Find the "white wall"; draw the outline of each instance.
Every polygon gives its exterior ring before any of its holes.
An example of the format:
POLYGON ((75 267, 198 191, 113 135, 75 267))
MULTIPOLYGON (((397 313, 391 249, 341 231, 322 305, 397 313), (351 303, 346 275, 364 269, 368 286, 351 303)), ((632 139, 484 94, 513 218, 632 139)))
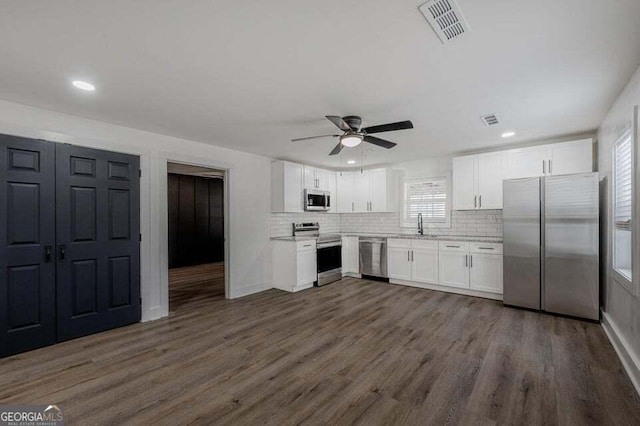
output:
POLYGON ((0 101, 0 133, 29 137, 139 155, 141 160, 142 177, 141 182, 141 229, 143 236, 141 251, 141 272, 142 320, 149 320, 168 315, 167 285, 167 178, 166 165, 167 159, 175 161, 214 167, 228 170, 228 214, 226 218, 228 230, 228 243, 227 270, 229 274, 229 296, 233 298, 271 288, 271 274, 269 237, 270 159, 237 151, 72 116, 4 101, 0 101))
MULTIPOLYGON (((629 357, 635 365, 636 370, 640 369, 640 295, 631 293, 614 279, 610 273, 611 257, 611 245, 612 225, 608 222, 606 235, 609 237, 606 263, 605 286, 605 326, 608 321, 621 343, 626 347, 629 357)), ((632 119, 632 110, 634 106, 640 104, 640 68, 639 68, 612 107, 606 116, 598 132, 599 148, 599 169, 601 177, 608 176, 607 206, 609 214, 606 216, 611 217, 610 213, 612 204, 611 189, 612 147, 632 119)), ((634 284, 637 290, 640 272, 637 259, 634 264, 634 284)), ((640 252, 640 246, 636 240, 634 247, 636 260, 640 252)), ((640 228, 640 218, 637 214, 633 221, 636 229, 640 228)), ((640 186, 640 180, 636 179, 636 195, 640 186)), ((636 158, 640 160, 640 149, 636 149, 636 158)), ((637 375, 636 380, 637 389, 639 384, 637 375)))

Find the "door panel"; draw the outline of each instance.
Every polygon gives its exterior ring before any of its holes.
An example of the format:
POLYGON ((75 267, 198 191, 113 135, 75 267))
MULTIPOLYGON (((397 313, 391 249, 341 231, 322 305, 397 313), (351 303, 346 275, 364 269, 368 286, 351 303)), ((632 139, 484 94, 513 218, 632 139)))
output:
POLYGON ((5 135, 0 135, 0 269, 0 345, 0 357, 55 343, 55 265, 52 253, 48 261, 46 248, 55 246, 54 144, 46 142, 5 135))
POLYGON ((355 212, 368 212, 368 204, 370 200, 370 186, 369 173, 368 169, 363 171, 354 173, 353 199, 355 212))
POLYGON ((134 156, 60 144, 56 148, 56 178, 57 286, 57 324, 58 342, 139 321, 140 317, 139 212, 139 158, 134 156))
POLYGON ((382 212, 387 211, 387 169, 376 169, 369 172, 370 180, 370 211, 377 212, 382 212))
POLYGON ((593 144, 591 139, 580 140, 551 145, 551 156, 549 166, 549 174, 556 175, 560 175, 590 172, 593 170, 593 144))
POLYGON ((470 288, 474 290, 491 292, 501 294, 503 286, 503 259, 501 255, 475 254, 470 254, 470 288))
POLYGON ((411 281, 411 275, 410 248, 392 247, 387 247, 388 278, 397 279, 411 281))
POLYGON ((439 284, 441 285, 464 288, 469 288, 468 254, 457 252, 447 252, 439 251, 439 284))
POLYGON ((414 248, 412 252, 412 280, 418 282, 437 284, 438 283, 439 275, 438 271, 439 267, 438 251, 426 249, 414 248))
POLYGON ((503 185, 504 200, 503 213, 504 229, 503 258, 504 304, 541 310, 541 199, 540 178, 528 178, 530 179, 506 180, 503 185))
POLYGON ((545 230, 544 247, 544 285, 543 292, 544 310, 551 312, 597 320, 599 315, 599 190, 597 173, 583 174, 551 177, 545 178, 544 226, 545 230))
POLYGON ((512 179, 519 178, 536 177, 546 175, 548 172, 546 163, 550 155, 548 146, 539 146, 537 147, 515 149, 507 151, 507 178, 512 179))
POLYGON ((497 153, 479 154, 478 159, 478 209, 503 209, 502 188, 502 183, 506 173, 506 152, 495 152, 497 153))
POLYGON ((474 210, 477 206, 477 201, 476 197, 477 191, 476 179, 477 173, 477 156, 473 156, 457 157, 453 159, 453 210, 474 210))

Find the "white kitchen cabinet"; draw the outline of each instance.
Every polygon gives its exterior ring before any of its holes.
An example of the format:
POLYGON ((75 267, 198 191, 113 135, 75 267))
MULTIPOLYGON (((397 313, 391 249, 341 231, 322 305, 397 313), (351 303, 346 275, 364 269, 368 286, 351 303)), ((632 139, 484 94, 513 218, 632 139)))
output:
POLYGON ((330 208, 329 213, 339 213, 337 209, 337 172, 327 171, 325 175, 326 183, 326 189, 330 194, 330 208))
POLYGON ((354 172, 353 197, 353 212, 368 212, 369 210, 370 193, 371 189, 370 180, 370 175, 368 170, 363 170, 365 171, 354 172))
POLYGON ((469 280, 470 288, 473 290, 502 294, 503 290, 503 255, 497 254, 471 253, 469 261, 469 272, 470 276, 469 280))
POLYGON ((453 210, 474 210, 477 206, 477 191, 476 180, 477 156, 473 155, 469 156, 457 157, 453 158, 453 210))
POLYGON ((272 240, 272 275, 273 287, 284 291, 295 292, 313 287, 314 284, 317 280, 317 262, 316 243, 314 239, 306 239, 301 241, 289 240, 272 240))
POLYGON ((387 239, 387 267, 388 277, 391 279, 397 279, 411 281, 412 277, 411 246, 411 240, 407 239, 387 239))
POLYGON ((342 271, 343 275, 348 274, 359 274, 359 237, 355 236, 342 236, 342 271))
POLYGON ((573 141, 516 149, 507 151, 507 178, 520 178, 580 173, 593 171, 593 142, 591 138, 573 141))
POLYGON ((387 263, 388 275, 390 279, 409 281, 424 283, 438 283, 438 251, 437 242, 428 240, 394 239, 387 239, 387 263))
POLYGON ((337 209, 338 213, 350 213, 354 212, 353 194, 354 188, 354 174, 351 172, 337 172, 337 209))
POLYGON ((338 212, 343 213, 391 212, 397 211, 398 201, 399 181, 399 177, 398 173, 389 169, 374 169, 351 172, 337 172, 337 179, 338 207, 338 212))
POLYGON ((439 283, 440 285, 464 288, 469 288, 468 254, 467 253, 439 251, 439 283))
POLYGON ((335 172, 304 165, 304 189, 313 189, 325 191, 330 191, 331 181, 331 176, 335 174, 335 172))
POLYGON ((546 162, 548 158, 548 148, 545 146, 532 147, 517 149, 507 151, 507 178, 512 179, 516 178, 535 177, 545 175, 547 169, 546 162))
POLYGON ((591 139, 580 140, 555 144, 551 145, 551 151, 548 166, 548 174, 553 175, 560 175, 587 172, 593 171, 593 144, 591 139))
POLYGON ((412 281, 423 283, 438 283, 439 277, 439 261, 438 248, 436 242, 434 241, 413 240, 412 243, 411 262, 412 268, 412 281))
POLYGON ((503 181, 506 177, 506 153, 502 152, 495 152, 493 153, 479 154, 478 158, 477 177, 478 209, 502 209, 503 205, 502 194, 503 181))
POLYGON ((502 209, 502 182, 506 175, 506 155, 503 151, 490 153, 458 157, 453 158, 453 210, 502 209))
POLYGON ((271 170, 271 212, 304 212, 303 169, 303 165, 284 161, 277 161, 272 163, 271 170))

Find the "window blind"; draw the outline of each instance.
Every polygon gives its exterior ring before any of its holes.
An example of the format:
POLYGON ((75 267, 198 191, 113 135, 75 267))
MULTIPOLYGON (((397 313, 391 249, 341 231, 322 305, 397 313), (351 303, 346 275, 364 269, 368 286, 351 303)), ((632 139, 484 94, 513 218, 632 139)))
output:
POLYGON ((422 213, 424 222, 446 222, 446 206, 447 202, 446 185, 446 179, 441 178, 428 180, 404 182, 404 222, 413 222, 417 221, 418 214, 422 213))
POLYGON ((633 159, 631 133, 627 133, 616 143, 614 155, 614 219, 616 228, 623 229, 630 229, 632 216, 632 199, 633 159))

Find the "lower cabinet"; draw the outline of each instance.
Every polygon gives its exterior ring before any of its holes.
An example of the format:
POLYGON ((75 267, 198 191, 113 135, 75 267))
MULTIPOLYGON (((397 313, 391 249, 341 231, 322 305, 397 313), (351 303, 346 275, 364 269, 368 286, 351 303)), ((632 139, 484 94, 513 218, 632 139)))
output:
POLYGON ((473 290, 503 294, 503 263, 502 246, 498 244, 478 244, 474 243, 471 248, 469 263, 470 279, 470 288, 473 290))
POLYGON ((314 239, 300 241, 286 240, 272 240, 272 278, 274 288, 292 292, 298 291, 311 288, 317 280, 317 260, 316 243, 314 239))
POLYGON ((390 279, 394 279, 426 283, 437 283, 438 279, 438 251, 437 242, 424 240, 396 239, 387 239, 387 246, 388 275, 390 279))
POLYGON ((399 283, 434 284, 467 291, 463 294, 490 293, 494 295, 502 294, 503 283, 502 276, 502 244, 469 242, 423 240, 419 239, 388 239, 387 244, 388 275, 392 283, 396 279, 399 283))

